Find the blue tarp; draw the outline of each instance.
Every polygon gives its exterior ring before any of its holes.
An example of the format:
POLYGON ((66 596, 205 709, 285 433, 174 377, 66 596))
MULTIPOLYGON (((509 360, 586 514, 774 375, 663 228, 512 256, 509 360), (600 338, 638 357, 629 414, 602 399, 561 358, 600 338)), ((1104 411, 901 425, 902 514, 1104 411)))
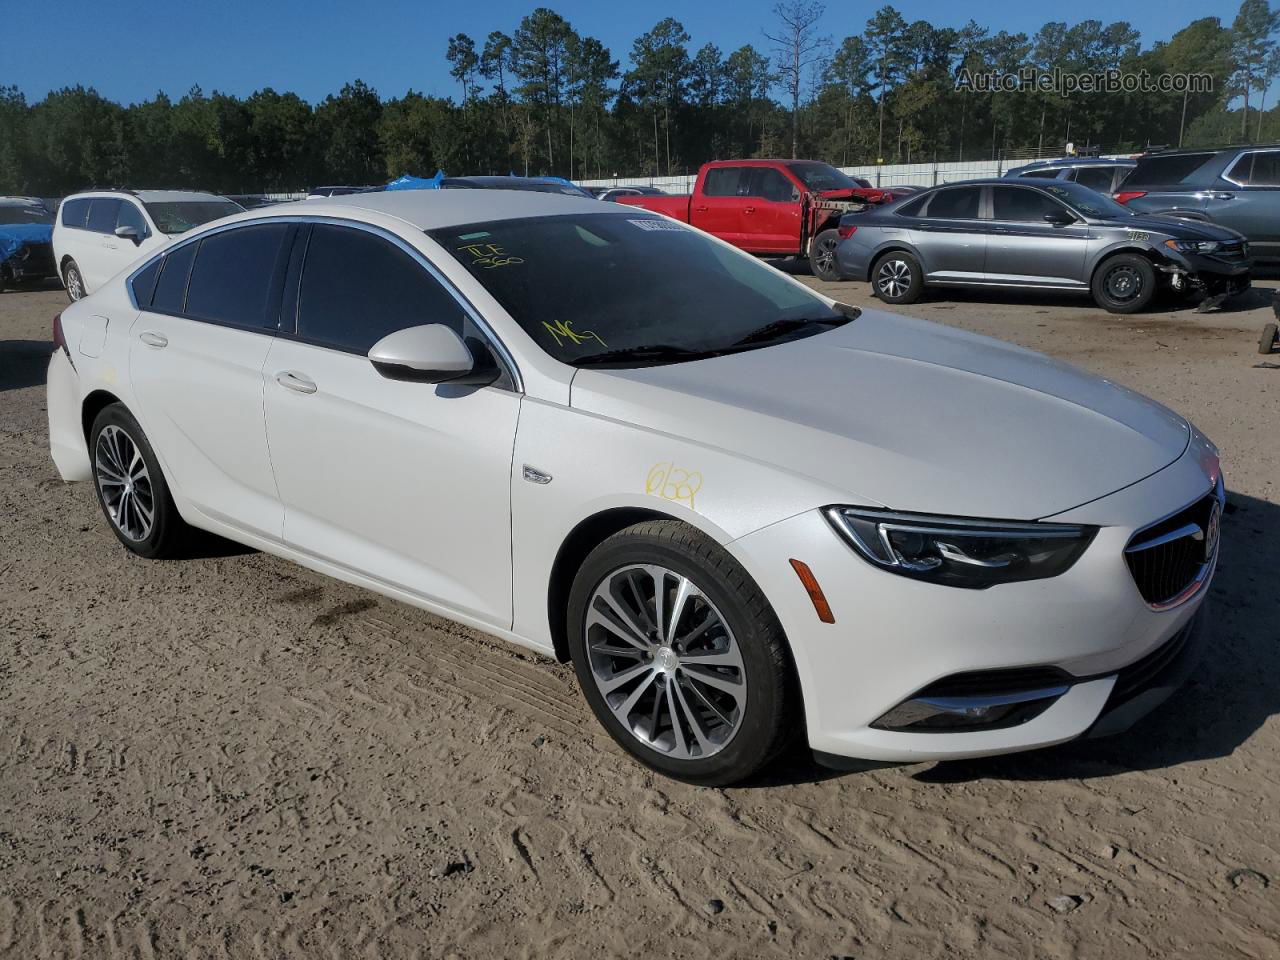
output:
POLYGON ((439 189, 441 182, 445 177, 443 170, 438 170, 433 178, 427 179, 405 174, 387 184, 384 189, 388 191, 431 189, 439 189))
POLYGON ((0 224, 0 263, 5 261, 24 246, 45 243, 51 243, 52 233, 52 225, 46 224, 0 224))

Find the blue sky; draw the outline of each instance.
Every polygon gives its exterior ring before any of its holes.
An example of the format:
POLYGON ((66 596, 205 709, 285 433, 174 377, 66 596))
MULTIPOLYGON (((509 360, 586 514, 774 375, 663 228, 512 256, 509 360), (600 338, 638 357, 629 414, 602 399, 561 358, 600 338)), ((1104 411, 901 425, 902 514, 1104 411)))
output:
MULTIPOLYGON (((34 102, 51 90, 78 82, 122 103, 148 99, 161 89, 176 99, 193 86, 243 95, 265 86, 294 91, 314 103, 352 78, 362 78, 385 96, 398 96, 411 88, 433 94, 458 96, 444 57, 447 38, 461 31, 480 42, 493 28, 510 32, 537 3, 493 0, 484 3, 389 0, 338 3, 327 0, 247 0, 138 2, 134 0, 61 0, 53 20, 33 14, 37 7, 25 6, 30 16, 4 16, 4 36, 0 40, 0 85, 15 84, 34 102)), ((602 39, 625 69, 632 40, 667 14, 681 20, 692 37, 692 49, 711 41, 727 51, 748 42, 767 48, 761 27, 770 23, 773 0, 714 0, 669 6, 580 0, 548 3, 579 31, 602 39)), ((937 25, 959 26, 971 17, 992 29, 1033 32, 1048 18, 1109 20, 1128 14, 1143 34, 1144 46, 1168 37, 1195 18, 1215 13, 1229 23, 1238 5, 1175 0, 1131 9, 1105 0, 1076 0, 1066 12, 1061 5, 956 3, 943 0, 904 0, 894 4, 908 20, 925 19, 937 25)), ((821 29, 837 39, 860 31, 877 4, 829 3, 821 29)))

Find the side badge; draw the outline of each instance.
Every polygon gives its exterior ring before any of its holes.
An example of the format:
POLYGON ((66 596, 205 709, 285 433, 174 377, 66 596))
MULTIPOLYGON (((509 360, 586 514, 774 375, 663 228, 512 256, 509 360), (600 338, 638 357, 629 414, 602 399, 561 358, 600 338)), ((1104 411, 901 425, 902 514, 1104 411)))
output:
POLYGON ((552 475, 540 471, 525 463, 522 471, 523 479, 529 482, 541 485, 549 484, 553 479, 552 475))

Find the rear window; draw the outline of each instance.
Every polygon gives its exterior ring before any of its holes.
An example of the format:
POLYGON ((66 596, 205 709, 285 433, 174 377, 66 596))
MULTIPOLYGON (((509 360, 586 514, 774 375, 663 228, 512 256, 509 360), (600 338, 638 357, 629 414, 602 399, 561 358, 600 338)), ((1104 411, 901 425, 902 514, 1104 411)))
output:
POLYGON ((1144 186, 1177 186, 1198 171, 1214 157, 1214 153, 1158 155, 1140 158, 1135 169, 1126 179, 1125 184, 1140 184, 1144 186))
POLYGON ((1096 191, 1110 193, 1115 168, 1110 166, 1100 166, 1096 167, 1083 167, 1075 170, 1074 181, 1096 191))
POLYGON ((67 227, 84 228, 86 224, 90 201, 82 198, 65 201, 61 206, 60 212, 62 225, 67 227))
POLYGON ((11 204, 0 204, 0 224, 52 224, 53 220, 48 210, 42 206, 11 204))
POLYGON ((136 304, 141 310, 150 308, 157 281, 164 258, 157 258, 136 274, 131 283, 131 287, 136 304))

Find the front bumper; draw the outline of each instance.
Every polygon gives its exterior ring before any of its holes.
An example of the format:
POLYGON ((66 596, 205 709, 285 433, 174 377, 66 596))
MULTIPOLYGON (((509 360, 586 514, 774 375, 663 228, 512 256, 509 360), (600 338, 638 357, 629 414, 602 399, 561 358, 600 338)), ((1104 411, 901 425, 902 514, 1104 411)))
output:
POLYGON ((1167 250, 1163 252, 1170 262, 1160 269, 1176 287, 1183 285, 1188 288, 1202 291, 1211 296, 1235 296, 1248 290, 1251 285, 1251 263, 1248 259, 1234 260, 1223 260, 1212 256, 1171 254, 1167 250))
POLYGON ((767 592, 786 631, 800 681, 810 748, 820 754, 879 761, 909 762, 986 756, 1048 746, 1084 736, 1118 732, 1168 696, 1191 665, 1207 615, 1200 612, 1212 575, 1195 594, 1171 609, 1156 610, 1144 601, 1125 562, 1123 549, 1137 530, 1203 496, 1209 486, 1202 449, 1195 442, 1179 461, 1137 484, 1052 519, 1100 526, 1093 544, 1069 571, 1055 578, 970 590, 937 586, 882 572, 861 559, 834 533, 819 511, 807 512, 734 541, 730 548, 767 592), (882 729, 876 721, 938 682, 958 676, 1013 670, 1053 670, 1066 681, 1047 707, 1015 725, 931 730, 882 729), (788 564, 791 557, 807 562, 827 596, 836 623, 820 623, 806 591, 788 564), (1177 672, 1158 655, 1178 639, 1177 672))
POLYGON ((51 245, 47 244, 36 244, 27 246, 0 264, 0 275, 15 282, 38 280, 56 277, 57 273, 51 245))

